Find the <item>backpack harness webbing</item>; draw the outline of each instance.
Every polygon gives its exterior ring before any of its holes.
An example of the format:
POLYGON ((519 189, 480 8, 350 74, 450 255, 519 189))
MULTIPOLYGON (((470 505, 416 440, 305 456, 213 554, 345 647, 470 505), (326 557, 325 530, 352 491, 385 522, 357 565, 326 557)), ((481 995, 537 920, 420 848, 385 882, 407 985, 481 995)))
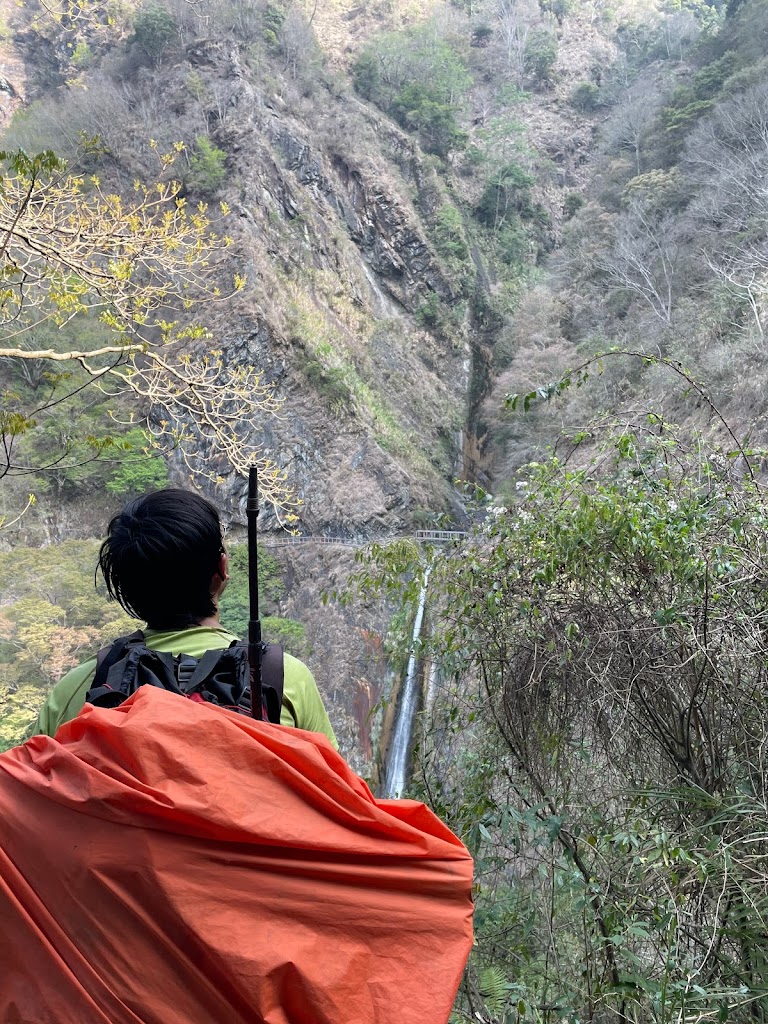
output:
POLYGON ((284 685, 283 649, 279 644, 262 644, 261 674, 262 701, 261 714, 251 706, 250 668, 247 642, 233 641, 228 648, 207 651, 198 659, 186 654, 177 655, 148 649, 143 631, 137 631, 98 651, 95 677, 86 697, 87 702, 99 707, 117 707, 142 685, 154 685, 197 701, 208 702, 257 718, 279 724, 284 685))

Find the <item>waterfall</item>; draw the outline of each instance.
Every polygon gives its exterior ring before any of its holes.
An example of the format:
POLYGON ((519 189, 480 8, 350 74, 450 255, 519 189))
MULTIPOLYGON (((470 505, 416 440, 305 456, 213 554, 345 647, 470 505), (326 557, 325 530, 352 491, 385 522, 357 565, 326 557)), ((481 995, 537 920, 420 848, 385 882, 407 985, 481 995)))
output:
POLYGON ((416 667, 417 663, 417 647, 421 631, 431 566, 427 566, 424 573, 414 625, 410 652, 396 724, 389 752, 383 795, 388 798, 400 798, 405 787, 409 751, 413 722, 416 713, 417 699, 416 667))
POLYGON ((433 658, 429 665, 427 688, 425 700, 425 710, 430 711, 433 707, 437 691, 439 672, 439 663, 433 658))

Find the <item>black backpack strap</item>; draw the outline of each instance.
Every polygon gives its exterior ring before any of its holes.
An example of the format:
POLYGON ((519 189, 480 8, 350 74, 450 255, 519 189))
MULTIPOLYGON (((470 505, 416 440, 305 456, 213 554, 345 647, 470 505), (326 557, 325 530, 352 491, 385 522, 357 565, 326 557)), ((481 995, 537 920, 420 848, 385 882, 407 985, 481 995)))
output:
POLYGON ((105 684, 111 667, 123 658, 131 647, 138 644, 145 645, 145 636, 142 630, 138 629, 134 633, 117 639, 110 645, 99 650, 96 656, 96 666, 94 678, 91 684, 92 690, 105 684))
POLYGON ((284 656, 282 646, 278 644, 265 644, 262 658, 262 684, 263 700, 267 709, 269 721, 279 724, 284 690, 284 656))
POLYGON ((183 689, 186 695, 193 693, 198 686, 207 678, 219 661, 225 649, 214 649, 212 650, 207 650, 198 661, 194 670, 188 680, 183 683, 183 689))
MULTIPOLYGON (((284 691, 284 657, 281 645, 263 643, 261 668, 262 676, 262 704, 265 720, 279 725, 284 691)), ((233 652, 237 649, 241 652, 245 662, 244 669, 246 669, 248 658, 248 644, 244 641, 233 641, 228 651, 233 652)), ((250 705, 250 687, 249 682, 240 703, 242 709, 250 705)))

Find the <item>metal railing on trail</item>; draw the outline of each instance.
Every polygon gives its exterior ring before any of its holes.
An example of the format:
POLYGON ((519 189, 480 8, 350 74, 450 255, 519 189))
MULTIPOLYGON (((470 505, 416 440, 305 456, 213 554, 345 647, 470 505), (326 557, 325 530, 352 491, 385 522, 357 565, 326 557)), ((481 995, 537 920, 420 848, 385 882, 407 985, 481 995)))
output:
POLYGON ((264 546, 279 547, 285 547, 308 543, 324 545, 336 545, 352 547, 363 547, 365 543, 352 540, 348 538, 336 537, 304 535, 288 536, 278 536, 262 535, 260 541, 264 546))
MULTIPOLYGON (((372 538, 365 540, 356 540, 348 537, 319 535, 260 534, 258 543, 271 547, 285 547, 303 544, 332 545, 359 548, 365 547, 377 541, 387 543, 379 538, 372 538)), ((463 531, 441 530, 418 530, 410 534, 400 535, 413 537, 417 542, 440 543, 458 542, 466 538, 468 534, 463 531)), ((70 539, 83 539, 82 532, 75 527, 56 529, 56 539, 48 538, 48 543, 58 544, 70 539)), ((397 539, 392 536, 389 540, 397 539)))
POLYGON ((426 541, 440 543, 457 542, 466 538, 468 534, 464 531, 440 530, 418 530, 414 535, 416 540, 422 542, 426 541))
MULTIPOLYGON (((365 547, 372 543, 372 540, 361 541, 343 537, 331 537, 323 535, 290 535, 284 536, 262 535, 259 542, 271 547, 285 547, 303 544, 336 545, 357 548, 365 547)), ((467 533, 463 531, 441 530, 419 530, 410 535, 419 543, 440 543, 459 542, 467 537, 467 533)))

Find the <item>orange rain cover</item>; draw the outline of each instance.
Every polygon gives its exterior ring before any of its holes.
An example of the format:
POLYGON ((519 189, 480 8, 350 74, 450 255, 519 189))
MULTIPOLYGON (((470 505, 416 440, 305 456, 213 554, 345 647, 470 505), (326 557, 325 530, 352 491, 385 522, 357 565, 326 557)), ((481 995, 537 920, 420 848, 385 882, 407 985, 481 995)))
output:
POLYGON ((0 1021, 4 1024, 381 1024, 446 1024, 471 942, 471 858, 459 840, 421 803, 377 800, 322 736, 258 722, 145 686, 117 710, 86 708, 52 738, 39 736, 0 756, 0 1021))

